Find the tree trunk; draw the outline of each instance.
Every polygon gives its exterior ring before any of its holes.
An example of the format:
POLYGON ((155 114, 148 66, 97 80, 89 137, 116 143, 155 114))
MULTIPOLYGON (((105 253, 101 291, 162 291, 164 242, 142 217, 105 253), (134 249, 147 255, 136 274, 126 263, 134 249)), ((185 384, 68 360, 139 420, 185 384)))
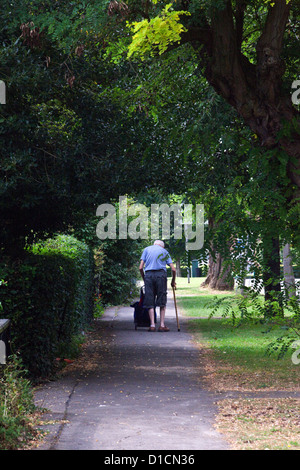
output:
POLYGON ((283 248, 283 264, 284 280, 284 284, 288 294, 289 299, 296 298, 296 292, 295 279, 292 262, 292 258, 290 250, 290 246, 289 244, 285 244, 283 248))
POLYGON ((181 272, 180 259, 177 259, 176 262, 176 277, 181 277, 181 272))
POLYGON ((279 315, 283 316, 283 308, 281 295, 280 274, 280 246, 278 237, 267 237, 264 241, 264 256, 263 279, 265 294, 265 317, 271 317, 279 314, 279 315))
MULTIPOLYGON (((203 287, 207 287, 218 290, 233 290, 234 286, 234 281, 231 272, 230 264, 224 260, 221 254, 216 252, 216 250, 213 245, 211 251, 209 255, 209 264, 207 277, 205 281, 201 284, 203 287)), ((214 221, 210 217, 209 222, 210 231, 214 229, 214 221)))
MULTIPOLYGON (((191 42, 197 53, 207 79, 219 95, 223 97, 238 113, 244 121, 257 136, 260 142, 266 149, 275 150, 284 150, 289 157, 286 169, 296 199, 300 194, 300 152, 299 113, 293 105, 291 99, 291 93, 284 91, 282 80, 285 70, 283 55, 283 40, 290 12, 291 3, 284 0, 276 0, 269 10, 260 36, 256 46, 256 63, 251 62, 242 52, 241 47, 244 28, 245 13, 247 2, 239 1, 234 8, 232 1, 226 1, 223 10, 216 9, 211 18, 211 22, 203 22, 203 28, 192 28, 182 35, 183 42, 191 42), (278 138, 278 133, 287 122, 291 124, 289 132, 285 132, 278 138)), ((273 158, 277 158, 276 151, 273 158)))
POLYGON ((209 287, 209 288, 222 291, 223 290, 233 290, 234 285, 234 281, 231 272, 230 265, 224 261, 224 258, 218 253, 216 253, 214 258, 211 253, 209 256, 209 265, 208 274, 206 280, 202 284, 203 287, 209 287))

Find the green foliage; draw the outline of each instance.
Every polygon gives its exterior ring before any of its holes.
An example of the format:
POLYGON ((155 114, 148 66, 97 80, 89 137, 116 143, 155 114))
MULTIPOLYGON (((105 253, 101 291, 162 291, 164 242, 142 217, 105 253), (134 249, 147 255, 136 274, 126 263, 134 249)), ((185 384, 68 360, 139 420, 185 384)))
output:
POLYGON ((287 354, 287 353, 291 351, 291 347, 295 341, 296 336, 297 337, 299 338, 299 335, 283 334, 285 335, 280 336, 273 341, 269 343, 269 344, 266 350, 266 354, 270 356, 274 355, 276 356, 278 360, 283 359, 287 354))
MULTIPOLYGON (((206 28, 218 8, 225 8, 225 0, 195 0, 173 3, 174 11, 168 1, 140 2, 129 0, 121 12, 122 2, 110 2, 111 16, 106 1, 54 2, 50 0, 16 0, 13 5, 5 0, 1 13, 0 43, 1 77, 7 84, 9 103, 0 109, 0 133, 3 140, 0 171, 0 211, 3 222, 0 238, 1 246, 15 248, 19 239, 47 236, 58 230, 66 230, 70 225, 83 234, 87 218, 95 214, 96 205, 122 194, 161 189, 161 193, 184 193, 188 201, 205 203, 206 216, 218 221, 213 233, 207 229, 203 258, 212 243, 234 262, 233 271, 239 275, 243 273, 245 258, 258 263, 257 280, 261 276, 263 264, 262 245, 258 241, 272 234, 299 244, 299 208, 291 203, 292 193, 286 171, 287 157, 280 151, 262 151, 257 144, 257 140, 219 96, 209 87, 202 74, 205 64, 188 44, 174 51, 186 27, 206 28), (236 246, 230 253, 228 246, 229 235, 244 242, 246 253, 241 254, 236 246), (136 36, 131 46, 131 61, 123 62, 130 39, 127 23, 131 24, 136 36), (20 35, 20 24, 32 21, 28 36, 20 35), (132 60, 136 54, 148 57, 147 64, 132 60), (35 27, 40 28, 34 45, 30 37, 36 34, 35 27), (172 49, 169 54, 161 54, 165 49, 172 49), (102 58, 112 57, 112 63, 102 58)), ((106 241, 100 249, 103 262, 97 273, 102 303, 119 303, 129 294, 136 275, 132 267, 138 260, 139 248, 131 241, 106 241)), ((257 43, 268 12, 267 2, 247 2, 241 52, 255 65, 257 43)), ((284 59, 286 64, 283 87, 290 92, 291 78, 296 75, 298 60, 296 9, 294 6, 285 33, 284 59)), ((32 262, 16 271, 24 281, 43 269, 32 262)), ((282 126, 282 137, 290 138, 293 130, 290 123, 282 126)), ((86 242, 93 244, 95 235, 90 230, 86 242)), ((61 299, 68 298, 67 285, 61 280, 66 292, 61 299)), ((60 271, 50 282, 60 282, 60 271)), ((70 272, 65 259, 61 269, 70 272)), ((232 21, 238 22, 238 14, 232 21)))
MULTIPOLYGON (((5 1, 0 13, 0 58, 1 64, 0 79, 5 81, 7 92, 7 104, 0 108, 1 161, 0 168, 0 218, 4 221, 0 236, 0 245, 12 256, 19 256, 23 249, 26 238, 29 243, 41 238, 46 238, 57 232, 66 232, 70 226, 77 228, 93 215, 98 204, 106 203, 117 193, 121 194, 144 184, 138 163, 144 150, 142 124, 138 130, 134 124, 140 117, 128 118, 126 109, 119 106, 124 102, 113 99, 113 93, 104 93, 119 75, 120 71, 103 59, 102 39, 92 34, 99 26, 107 4, 95 2, 91 5, 84 2, 75 5, 62 2, 18 1, 14 2, 14 13, 10 3, 5 1), (26 25, 28 35, 20 30, 21 24, 26 25), (36 39, 35 43, 30 42, 32 37, 36 39)), ((129 63, 123 72, 128 73, 129 63)))
POLYGON ((167 49, 169 45, 180 41, 181 33, 187 30, 179 21, 180 15, 190 15, 190 13, 183 11, 174 11, 171 9, 172 3, 166 5, 159 16, 157 16, 149 21, 145 19, 139 22, 134 22, 129 25, 133 32, 132 42, 128 48, 128 59, 133 55, 139 56, 142 60, 147 56, 153 56, 158 51, 159 54, 163 54, 167 49))
POLYGON ((133 240, 117 240, 105 240, 101 245, 101 250, 104 260, 103 264, 97 267, 95 272, 98 280, 98 292, 101 293, 101 305, 119 305, 132 298, 137 294, 136 281, 141 278, 138 269, 139 262, 145 241, 133 240))
POLYGON ((0 316, 11 319, 12 325, 12 343, 14 351, 20 351, 24 365, 28 370, 32 378, 45 377, 53 372, 55 364, 55 358, 62 345, 67 355, 67 350, 72 341, 73 336, 78 334, 91 319, 93 314, 93 258, 90 249, 83 243, 70 236, 57 236, 57 237, 35 245, 29 248, 25 258, 21 260, 6 259, 6 263, 1 265, 2 275, 6 282, 0 287, 0 297, 3 310, 0 316))
MULTIPOLYGON (((95 297, 94 312, 97 318, 102 315, 104 305, 116 305, 126 302, 136 294, 136 280, 141 278, 138 268, 140 256, 147 240, 143 240, 139 239, 135 240, 130 238, 126 239, 112 239, 100 240, 95 236, 97 223, 100 222, 96 216, 88 220, 81 227, 74 231, 75 236, 89 245, 93 251, 95 267, 95 297)), ((115 207, 118 214, 118 202, 112 200, 111 203, 115 207)), ((133 200, 128 199, 128 204, 133 203, 133 200)))
POLYGON ((76 359, 79 355, 81 351, 81 348, 85 340, 85 336, 83 331, 81 334, 73 335, 68 343, 62 342, 59 344, 56 353, 57 357, 56 359, 58 362, 58 360, 62 361, 65 359, 76 359))
POLYGON ((104 307, 101 293, 100 293, 95 296, 94 307, 94 318, 101 318, 104 312, 104 307))
POLYGON ((272 300, 264 301, 262 296, 258 294, 263 284, 256 281, 255 285, 249 288, 243 286, 243 295, 239 295, 223 298, 217 295, 207 307, 211 309, 209 318, 215 317, 221 312, 223 318, 228 320, 231 325, 238 327, 246 322, 250 324, 259 324, 264 325, 265 333, 273 332, 273 336, 278 335, 266 346, 266 354, 270 355, 273 354, 279 359, 283 358, 290 350, 290 346, 296 339, 300 337, 300 308, 298 299, 290 299, 286 292, 272 292, 272 300), (268 314, 272 310, 272 317, 268 314), (282 308, 285 316, 282 315, 282 308))
MULTIPOLYGON (((93 306, 92 293, 93 295, 93 269, 94 263, 92 251, 84 242, 80 241, 73 237, 68 235, 59 235, 54 238, 46 240, 45 242, 37 243, 32 246, 32 252, 39 256, 51 256, 49 257, 61 256, 72 263, 73 267, 73 273, 72 273, 74 288, 74 294, 72 318, 73 326, 70 328, 75 332, 79 331, 92 317, 91 313, 93 306)), ((71 285, 69 290, 72 291, 71 285)))
POLYGON ((0 369, 0 450, 8 450, 19 449, 24 441, 29 438, 34 431, 30 425, 29 417, 35 409, 34 401, 31 384, 26 377, 26 372, 20 359, 17 355, 10 356, 6 365, 0 369))

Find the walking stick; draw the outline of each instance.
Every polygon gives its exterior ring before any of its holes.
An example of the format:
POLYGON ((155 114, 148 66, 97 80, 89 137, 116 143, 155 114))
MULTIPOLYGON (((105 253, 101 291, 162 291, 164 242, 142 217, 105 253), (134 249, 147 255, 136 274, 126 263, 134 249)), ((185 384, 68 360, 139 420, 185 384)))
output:
POLYGON ((173 287, 172 286, 173 290, 173 294, 175 307, 176 315, 177 323, 178 331, 180 331, 179 321, 178 317, 177 306, 175 292, 175 288, 173 287))

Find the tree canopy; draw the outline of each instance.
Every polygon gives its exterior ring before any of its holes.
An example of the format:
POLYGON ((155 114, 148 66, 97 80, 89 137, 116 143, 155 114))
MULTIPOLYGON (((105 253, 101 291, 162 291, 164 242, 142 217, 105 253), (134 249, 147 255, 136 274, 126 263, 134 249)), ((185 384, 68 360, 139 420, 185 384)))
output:
POLYGON ((5 221, 1 239, 2 246, 14 245, 17 237, 26 238, 82 224, 95 213, 97 205, 126 193, 138 197, 154 189, 164 195, 179 194, 194 201, 205 202, 206 216, 219 220, 216 246, 227 246, 225 234, 256 240, 260 236, 272 247, 274 237, 299 243, 299 206, 297 202, 299 182, 299 109, 291 100, 292 86, 298 73, 299 4, 278 0, 273 2, 209 0, 155 1, 84 1, 16 0, 4 2, 1 25, 1 77, 6 82, 8 104, 1 108, 1 135, 3 140, 1 168, 1 213, 5 221))
POLYGON ((298 39, 299 35, 299 3, 283 0, 252 2, 243 0, 239 1, 180 1, 172 2, 146 1, 142 3, 129 0, 127 3, 114 1, 109 2, 109 14, 118 25, 117 32, 115 28, 108 48, 117 61, 124 52, 131 58, 139 58, 145 60, 149 57, 156 57, 177 48, 184 52, 183 46, 190 45, 195 53, 199 68, 213 88, 232 106, 258 139, 265 151, 272 150, 272 159, 284 162, 289 180, 290 197, 298 198, 300 185, 299 168, 300 145, 299 140, 299 111, 291 100, 292 86, 299 73, 298 39))

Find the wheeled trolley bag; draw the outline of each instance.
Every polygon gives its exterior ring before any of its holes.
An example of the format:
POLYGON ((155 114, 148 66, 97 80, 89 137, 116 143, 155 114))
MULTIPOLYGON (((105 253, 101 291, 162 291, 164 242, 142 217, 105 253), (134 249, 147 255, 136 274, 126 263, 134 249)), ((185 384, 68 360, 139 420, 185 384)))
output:
MULTIPOLYGON (((142 286, 140 292, 140 300, 130 305, 134 308, 134 318, 135 329, 136 331, 138 327, 150 327, 150 323, 149 310, 148 308, 143 307, 144 295, 144 286, 142 286)), ((155 324, 156 322, 156 311, 154 308, 154 314, 155 324)))

